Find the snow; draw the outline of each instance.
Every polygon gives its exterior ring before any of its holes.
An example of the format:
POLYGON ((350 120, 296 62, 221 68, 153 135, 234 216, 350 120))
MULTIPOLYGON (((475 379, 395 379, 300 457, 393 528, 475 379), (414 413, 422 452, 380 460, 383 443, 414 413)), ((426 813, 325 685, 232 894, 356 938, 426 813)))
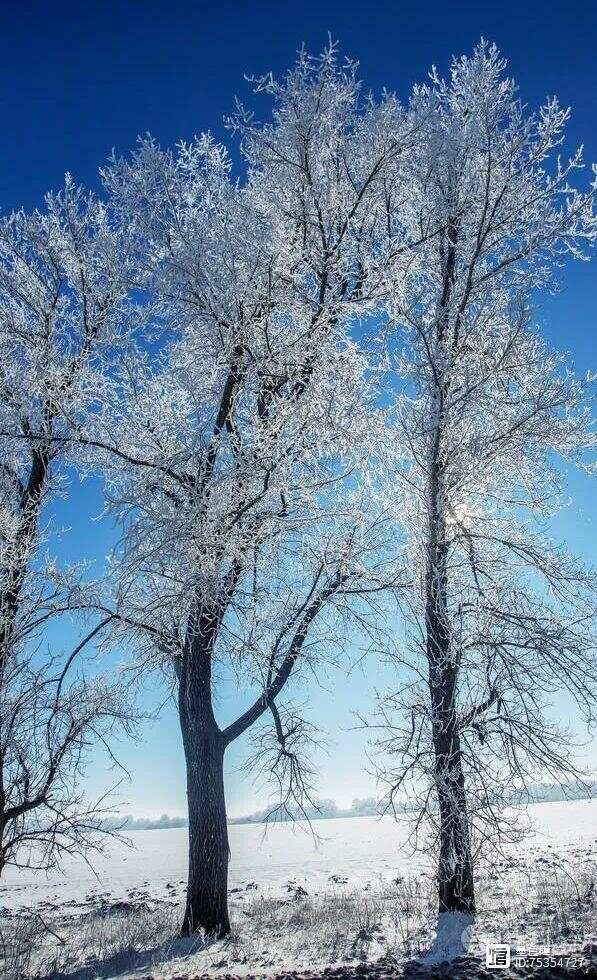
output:
MULTIPOLYGON (((230 888, 243 888, 254 883, 262 891, 277 893, 291 880, 312 890, 342 883, 358 884, 401 875, 424 874, 431 868, 423 855, 415 855, 408 841, 409 825, 406 819, 396 821, 390 816, 378 818, 368 816, 315 821, 313 827, 319 839, 315 842, 306 827, 289 824, 265 825, 230 825, 229 832, 231 853, 230 888)), ((54 872, 46 876, 15 869, 6 869, 0 889, 0 905, 13 909, 35 906, 39 902, 53 903, 77 902, 91 894, 109 896, 115 900, 124 899, 131 890, 150 889, 153 897, 182 897, 186 877, 187 845, 187 828, 137 831, 130 834, 131 848, 119 842, 110 842, 106 855, 93 859, 93 870, 82 862, 70 859, 65 862, 62 872, 54 872)), ((591 845, 597 838, 597 804, 597 799, 536 804, 528 809, 534 827, 522 846, 526 855, 542 852, 551 845, 563 853, 580 845, 591 845)))
POLYGON ((364 962, 386 964, 392 976, 397 966, 413 958, 426 965, 466 954, 469 963, 484 961, 486 942, 510 943, 513 950, 565 943, 576 951, 597 947, 597 800, 539 803, 527 809, 532 827, 522 844, 492 855, 476 867, 478 911, 475 920, 455 913, 437 917, 433 866, 425 855, 412 853, 407 819, 360 817, 319 821, 313 824, 317 841, 301 825, 231 825, 230 909, 233 933, 228 939, 206 944, 202 938, 178 939, 186 876, 186 828, 131 832, 131 848, 113 840, 104 856, 94 862, 94 869, 72 859, 48 877, 11 869, 3 876, 0 891, 0 932, 9 937, 21 930, 19 972, 23 976, 85 980, 99 977, 114 980, 173 980, 179 976, 220 975, 277 977, 282 972, 319 971, 326 966, 345 967, 337 975, 352 976, 349 967, 364 962), (34 951, 23 930, 32 927, 37 938, 34 951), (50 925, 55 934, 35 932, 40 921, 50 925))
MULTIPOLYGON (((288 823, 266 826, 258 824, 230 825, 229 830, 231 855, 230 888, 239 887, 254 882, 261 888, 275 889, 292 878, 301 882, 327 882, 332 875, 358 880, 376 875, 388 875, 412 866, 412 850, 406 846, 407 823, 397 823, 390 817, 358 817, 319 821, 312 824, 318 838, 315 842, 307 827, 288 823)), ((5 873, 2 903, 15 908, 44 900, 56 901, 75 900, 93 891, 107 891, 115 898, 124 897, 129 889, 151 885, 152 894, 164 894, 168 883, 182 883, 186 877, 187 849, 187 828, 135 831, 129 835, 132 848, 120 842, 110 843, 106 855, 93 859, 93 870, 81 862, 69 859, 64 865, 63 872, 42 876, 12 869, 5 873)))
POLYGON ((426 965, 431 966, 467 954, 474 934, 474 917, 468 913, 451 912, 438 915, 437 932, 431 948, 421 959, 426 965))

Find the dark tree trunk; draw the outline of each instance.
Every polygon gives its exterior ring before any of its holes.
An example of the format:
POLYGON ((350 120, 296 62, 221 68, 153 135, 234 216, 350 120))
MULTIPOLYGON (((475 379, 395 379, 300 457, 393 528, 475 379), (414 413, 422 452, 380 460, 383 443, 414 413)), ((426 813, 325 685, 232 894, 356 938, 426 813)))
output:
POLYGON ((435 434, 431 450, 428 544, 425 621, 426 631, 426 649, 429 667, 429 684, 432 714, 432 731, 435 759, 435 776, 440 818, 440 842, 438 872, 438 890, 439 912, 460 911, 474 914, 475 906, 473 871, 465 783, 462 760, 457 702, 457 689, 460 652, 453 648, 448 611, 448 547, 446 542, 445 507, 445 478, 442 461, 442 423, 446 392, 440 385, 436 405, 437 413, 435 434))
POLYGON ((186 904, 181 934, 186 935, 202 930, 215 938, 221 938, 230 932, 228 908, 228 872, 229 854, 223 768, 224 753, 223 746, 217 741, 196 747, 191 758, 187 755, 187 786, 189 813, 189 860, 186 904))
POLYGON ((446 601, 446 584, 440 550, 438 561, 428 575, 435 580, 428 589, 427 610, 427 650, 429 662, 429 678, 432 712, 432 730, 435 758, 435 776, 440 818, 440 846, 438 870, 438 886, 439 912, 456 911, 471 913, 475 911, 473 872, 465 782, 463 770, 456 693, 459 667, 457 652, 451 649, 449 629, 445 613, 446 601))
POLYGON ((229 582, 229 591, 220 601, 207 605, 198 596, 190 616, 184 648, 175 665, 179 686, 179 714, 186 764, 189 825, 189 867, 186 908, 181 932, 185 936, 201 930, 219 939, 230 932, 227 891, 229 854, 223 768, 226 747, 245 731, 273 705, 276 697, 288 680, 308 633, 309 627, 325 603, 344 583, 347 577, 338 572, 304 609, 285 657, 266 688, 252 706, 222 732, 214 717, 211 684, 213 650, 231 592, 243 566, 240 562, 229 582))
MULTIPOLYGON (((0 820, 0 880, 2 879, 6 865, 7 852, 4 843, 6 823, 4 815, 4 809, 5 803, 3 798, 0 820)), ((0 767, 4 767, 4 759, 0 763, 0 767)))
POLYGON ((438 867, 438 888, 439 912, 459 911, 469 913, 475 913, 474 881, 464 775, 462 770, 459 733, 452 725, 447 724, 434 731, 434 742, 436 765, 436 779, 440 816, 440 847, 438 867))
POLYGON ((440 818, 440 847, 438 873, 439 912, 460 911, 471 913, 475 912, 474 886, 468 814, 455 693, 458 675, 458 668, 454 652, 450 650, 449 634, 443 617, 435 604, 427 612, 427 643, 430 666, 429 677, 433 723, 433 740, 435 756, 435 772, 440 818))
POLYGON ((21 591, 26 574, 32 543, 37 532, 39 513, 49 468, 49 454, 47 448, 32 449, 32 460, 28 480, 20 498, 20 516, 16 532, 15 547, 16 560, 1 570, 2 589, 0 597, 0 688, 3 684, 4 675, 9 654, 15 619, 18 611, 21 591))
POLYGON ((211 693, 211 650, 194 648, 190 656, 183 657, 179 682, 179 713, 186 763, 189 828, 189 858, 186 906, 181 932, 185 936, 201 930, 215 938, 221 938, 230 932, 228 908, 228 874, 229 852, 223 770, 225 743, 213 713, 211 693))

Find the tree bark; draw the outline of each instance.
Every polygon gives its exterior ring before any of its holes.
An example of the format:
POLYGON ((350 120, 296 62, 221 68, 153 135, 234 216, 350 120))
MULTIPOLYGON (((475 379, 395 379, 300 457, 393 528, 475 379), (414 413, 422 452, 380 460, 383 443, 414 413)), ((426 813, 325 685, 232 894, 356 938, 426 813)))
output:
POLYGON ((435 759, 435 777, 440 819, 440 842, 438 872, 438 890, 439 912, 459 911, 473 913, 475 909, 473 872, 469 825, 456 699, 459 668, 459 652, 453 649, 448 610, 448 547, 446 538, 445 499, 446 495, 445 476, 442 457, 443 414, 447 392, 442 383, 436 394, 435 428, 430 455, 429 511, 425 617, 426 635, 426 650, 429 667, 429 684, 432 714, 432 731, 435 759))
POLYGON ((454 716, 453 705, 448 708, 445 703, 438 711, 439 719, 435 721, 433 734, 436 769, 436 779, 440 816, 440 844, 438 868, 438 890, 439 912, 460 911, 470 913, 475 913, 475 902, 473 872, 465 783, 461 760, 460 739, 454 716))
POLYGON ((179 686, 179 714, 186 764, 189 828, 189 855, 186 905, 181 933, 186 936, 202 930, 212 938, 222 938, 231 932, 228 910, 228 874, 229 852, 224 785, 224 765, 225 743, 213 713, 211 690, 211 649, 194 648, 191 655, 183 656, 179 686))
POLYGON ((185 646, 176 667, 179 686, 179 716, 186 762, 189 827, 189 865, 186 908, 181 932, 185 936, 201 930, 219 939, 230 932, 227 894, 229 854, 223 768, 226 747, 249 728, 273 703, 288 680, 308 634, 309 627, 327 601, 341 588, 348 576, 339 572, 306 604, 283 661, 274 673, 272 661, 267 687, 249 709, 222 731, 217 724, 213 710, 211 677, 213 649, 227 605, 227 599, 204 607, 199 596, 190 617, 185 646))
POLYGON ((5 671, 9 655, 15 620, 18 613, 20 597, 31 554, 31 546, 37 532, 40 507, 49 469, 50 459, 47 447, 32 448, 32 459, 27 483, 22 492, 19 507, 19 519, 14 545, 16 557, 6 568, 2 569, 1 579, 3 586, 0 596, 0 688, 3 684, 5 671))
POLYGON ((449 626, 446 617, 447 585, 445 566, 445 547, 443 543, 434 550, 435 561, 429 563, 426 624, 427 628, 427 648, 432 715, 432 731, 435 759, 435 776, 440 818, 440 846, 438 870, 439 912, 454 911, 475 912, 475 903, 472 861, 465 781, 462 763, 459 724, 456 702, 456 691, 459 669, 456 652, 451 649, 449 626))

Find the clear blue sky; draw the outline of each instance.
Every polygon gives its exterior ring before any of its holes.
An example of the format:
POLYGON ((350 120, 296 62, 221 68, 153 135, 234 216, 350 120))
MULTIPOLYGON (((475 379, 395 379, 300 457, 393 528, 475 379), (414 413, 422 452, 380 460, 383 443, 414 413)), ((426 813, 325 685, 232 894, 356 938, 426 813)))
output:
MULTIPOLYGON (((179 0, 135 2, 5 3, 0 16, 0 63, 3 75, 1 108, 0 203, 2 210, 40 205, 46 190, 59 187, 67 170, 90 187, 96 186, 98 169, 113 148, 122 153, 132 148, 138 135, 149 131, 167 145, 207 129, 224 139, 223 116, 232 109, 234 96, 249 97, 244 74, 284 71, 302 43, 319 52, 330 31, 348 55, 359 59, 366 85, 377 92, 384 86, 406 97, 414 80, 423 80, 432 62, 447 71, 451 55, 469 52, 481 36, 496 42, 506 56, 526 102, 535 107, 549 93, 575 109, 569 132, 571 144, 583 142, 588 160, 597 160, 597 11, 585 2, 460 2, 442 0, 366 3, 303 0, 301 4, 245 2, 184 3, 179 0)), ((176 718, 171 710, 164 711, 159 722, 146 728, 142 745, 121 747, 135 780, 122 789, 123 804, 135 813, 184 812, 184 781, 176 718)), ((545 301, 540 318, 553 343, 570 350, 581 372, 595 366, 595 320, 597 312, 597 265, 568 269, 561 294, 545 301)), ((373 788, 364 770, 363 737, 342 736, 342 753, 332 745, 321 761, 321 793, 344 802, 373 788)), ((58 508, 55 516, 72 527, 67 539, 70 554, 94 553, 99 562, 111 537, 108 527, 91 519, 101 507, 97 486, 90 484, 76 496, 81 506, 74 516, 58 508)), ((330 730, 352 725, 351 708, 367 695, 364 678, 356 672, 347 679, 331 678, 313 693, 313 718, 330 730)), ((571 545, 593 558, 597 512, 587 481, 574 479, 575 506, 560 519, 558 529, 571 545)), ((231 770, 243 755, 241 746, 230 761, 229 798, 231 812, 247 812, 260 801, 260 794, 231 770)), ((236 695, 229 689, 230 711, 237 707, 236 695)))

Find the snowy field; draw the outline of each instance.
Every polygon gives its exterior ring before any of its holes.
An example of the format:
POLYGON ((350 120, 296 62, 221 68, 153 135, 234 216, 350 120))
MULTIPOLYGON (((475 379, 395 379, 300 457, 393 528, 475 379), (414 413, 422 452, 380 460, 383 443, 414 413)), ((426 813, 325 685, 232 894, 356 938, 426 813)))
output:
MULTIPOLYGON (((303 827, 290 824, 264 825, 232 825, 229 829, 231 855, 230 889, 256 885, 261 889, 276 893, 291 880, 315 890, 335 878, 354 884, 368 883, 377 878, 386 878, 426 871, 427 863, 420 855, 414 855, 408 840, 409 827, 406 820, 398 822, 389 816, 378 818, 368 816, 317 821, 313 825, 318 841, 303 827)), ((45 903, 77 902, 89 895, 111 896, 115 900, 124 899, 132 890, 143 891, 150 887, 153 897, 172 897, 173 888, 179 894, 185 881, 187 856, 187 828, 132 832, 128 838, 130 845, 118 842, 111 843, 105 856, 94 857, 92 869, 80 861, 68 860, 61 871, 45 876, 12 869, 6 871, 0 891, 0 905, 14 909, 45 903)), ((551 846, 563 856, 597 843, 597 803, 596 799, 536 804, 528 809, 533 831, 524 842, 525 855, 540 855, 551 846)))
MULTIPOLYGON (((389 818, 358 817, 315 822, 317 842, 303 829, 288 824, 230 826, 231 865, 230 870, 231 910, 237 938, 232 945, 220 944, 191 956, 194 971, 242 973, 258 964, 264 975, 282 965, 297 968, 352 959, 373 961, 380 956, 416 950, 429 939, 427 917, 434 904, 432 870, 424 857, 414 855, 408 841, 408 824, 389 818), (339 946, 339 930, 347 932, 339 946)), ((79 925, 98 935, 98 922, 121 923, 145 917, 151 940, 138 938, 130 944, 128 969, 122 970, 120 947, 106 931, 104 946, 88 954, 85 968, 74 954, 50 975, 77 978, 97 976, 147 976, 149 967, 160 977, 179 975, 188 948, 172 942, 184 894, 186 863, 186 828, 131 832, 131 847, 114 841, 105 856, 95 859, 93 871, 83 863, 69 860, 62 872, 44 877, 9 869, 0 888, 0 917, 13 922, 27 910, 39 913, 61 937, 79 925), (161 938, 170 935, 167 956, 161 938)), ((536 804, 528 810, 533 826, 524 843, 479 869, 480 926, 498 939, 544 941, 556 918, 567 914, 560 938, 577 934, 592 937, 597 930, 594 919, 597 846, 597 800, 536 804)))
MULTIPOLYGON (((255 884, 262 890, 277 891, 291 879, 304 885, 321 886, 334 875, 355 882, 412 870, 413 862, 412 850, 406 845, 407 824, 397 824, 392 818, 356 817, 314 822, 313 828, 319 839, 315 841, 306 828, 283 824, 268 826, 247 824, 230 826, 229 831, 231 853, 230 888, 255 884)), ((152 894, 164 896, 171 893, 173 884, 179 889, 185 881, 187 856, 187 828, 137 831, 129 834, 130 847, 118 842, 112 843, 106 856, 93 859, 94 872, 82 863, 72 860, 64 864, 64 874, 52 874, 46 878, 12 870, 6 873, 4 888, 0 890, 2 904, 15 908, 43 901, 60 902, 77 900, 91 893, 109 894, 115 899, 122 899, 133 889, 151 888, 152 894)))

